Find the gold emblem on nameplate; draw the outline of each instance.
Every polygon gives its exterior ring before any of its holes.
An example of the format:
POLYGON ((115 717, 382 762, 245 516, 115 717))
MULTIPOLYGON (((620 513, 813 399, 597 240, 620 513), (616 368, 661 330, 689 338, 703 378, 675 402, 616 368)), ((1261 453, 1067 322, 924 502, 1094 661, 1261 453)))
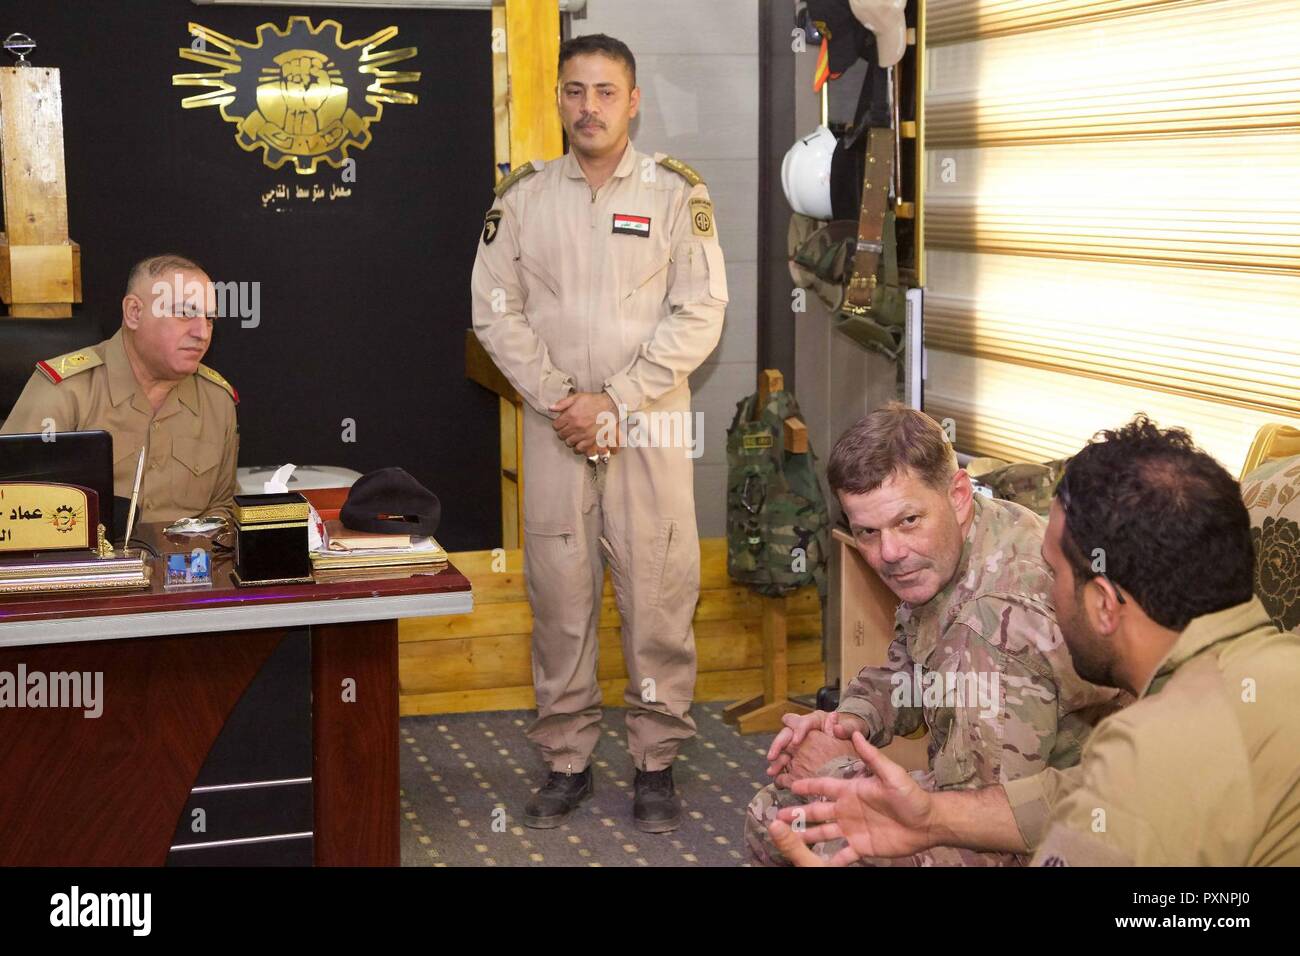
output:
POLYGON ((255 42, 235 39, 193 22, 188 25, 193 44, 179 49, 181 58, 215 68, 216 72, 173 75, 173 85, 210 87, 210 91, 186 97, 182 102, 183 109, 218 106, 223 120, 237 124, 236 143, 246 151, 262 150, 264 163, 275 170, 291 160, 297 173, 310 175, 322 161, 337 169, 345 164, 349 148, 366 149, 372 140, 371 126, 381 120, 384 103, 413 104, 419 101, 415 93, 393 89, 388 85, 418 81, 421 73, 386 69, 390 65, 417 56, 417 48, 378 49, 398 34, 398 28, 392 25, 364 38, 343 44, 340 23, 329 19, 314 27, 308 16, 292 16, 283 31, 270 22, 259 25, 255 42))
POLYGON ((76 527, 78 515, 75 509, 68 505, 59 505, 51 517, 51 522, 57 532, 64 533, 71 532, 76 527))

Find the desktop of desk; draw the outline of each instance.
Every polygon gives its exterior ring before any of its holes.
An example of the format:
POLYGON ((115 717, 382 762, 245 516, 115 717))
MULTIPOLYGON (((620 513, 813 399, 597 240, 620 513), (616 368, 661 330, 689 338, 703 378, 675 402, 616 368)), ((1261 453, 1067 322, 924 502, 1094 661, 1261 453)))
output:
MULTIPOLYGON (((469 581, 453 567, 408 577, 241 589, 229 581, 229 553, 213 554, 213 588, 165 593, 157 566, 148 592, 0 596, 0 676, 23 696, 0 706, 0 865, 113 865, 260 864, 397 865, 399 857, 397 618, 465 613, 473 608, 469 581), (46 686, 45 700, 33 696, 33 680, 46 686), (80 707, 65 705, 87 690, 80 707), (65 699, 52 701, 57 686, 65 699)), ((145 527, 141 534, 165 550, 186 550, 199 542, 145 527)))

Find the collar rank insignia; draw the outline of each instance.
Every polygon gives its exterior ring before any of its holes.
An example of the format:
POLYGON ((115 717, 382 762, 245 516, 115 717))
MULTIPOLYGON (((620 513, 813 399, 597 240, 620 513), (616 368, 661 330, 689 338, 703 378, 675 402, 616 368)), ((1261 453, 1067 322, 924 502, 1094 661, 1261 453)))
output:
POLYGON ((237 406, 239 402, 238 393, 232 385, 222 376, 214 370, 200 363, 197 370, 197 374, 201 377, 223 389, 228 393, 237 406))
POLYGON ((613 222, 612 233, 617 234, 626 234, 646 238, 650 236, 651 219, 647 217, 622 214, 613 214, 613 222))

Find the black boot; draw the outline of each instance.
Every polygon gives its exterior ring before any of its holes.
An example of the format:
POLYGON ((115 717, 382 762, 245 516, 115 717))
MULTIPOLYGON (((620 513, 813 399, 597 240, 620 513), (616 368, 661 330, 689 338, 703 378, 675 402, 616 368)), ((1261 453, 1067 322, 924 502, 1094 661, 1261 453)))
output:
POLYGON ((524 824, 530 828, 545 829, 558 827, 577 805, 592 794, 592 769, 588 767, 579 773, 550 772, 546 783, 525 806, 524 824))
POLYGON ((640 831, 652 833, 662 833, 677 829, 681 820, 681 802, 675 791, 671 767, 656 771, 636 770, 634 784, 634 823, 640 831))

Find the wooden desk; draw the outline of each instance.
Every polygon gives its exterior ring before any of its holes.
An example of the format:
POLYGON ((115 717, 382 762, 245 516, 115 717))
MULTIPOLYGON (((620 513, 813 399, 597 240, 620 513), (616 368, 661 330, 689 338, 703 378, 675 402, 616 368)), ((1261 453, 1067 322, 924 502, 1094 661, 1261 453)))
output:
MULTIPOLYGON (((216 554, 212 589, 165 593, 156 571, 151 590, 113 595, 0 596, 0 703, 7 681, 12 696, 21 669, 32 702, 33 675, 81 675, 102 713, 87 717, 87 707, 0 706, 0 865, 188 865, 310 863, 321 865, 398 865, 399 841, 397 620, 404 617, 468 613, 473 605, 469 581, 452 566, 436 574, 379 580, 243 589, 229 582, 230 558, 216 554), (95 674, 102 675, 101 693, 94 694, 95 674)), ((183 551, 192 539, 175 539, 168 547, 183 551)), ((76 697, 69 681, 60 680, 66 698, 76 697)))

